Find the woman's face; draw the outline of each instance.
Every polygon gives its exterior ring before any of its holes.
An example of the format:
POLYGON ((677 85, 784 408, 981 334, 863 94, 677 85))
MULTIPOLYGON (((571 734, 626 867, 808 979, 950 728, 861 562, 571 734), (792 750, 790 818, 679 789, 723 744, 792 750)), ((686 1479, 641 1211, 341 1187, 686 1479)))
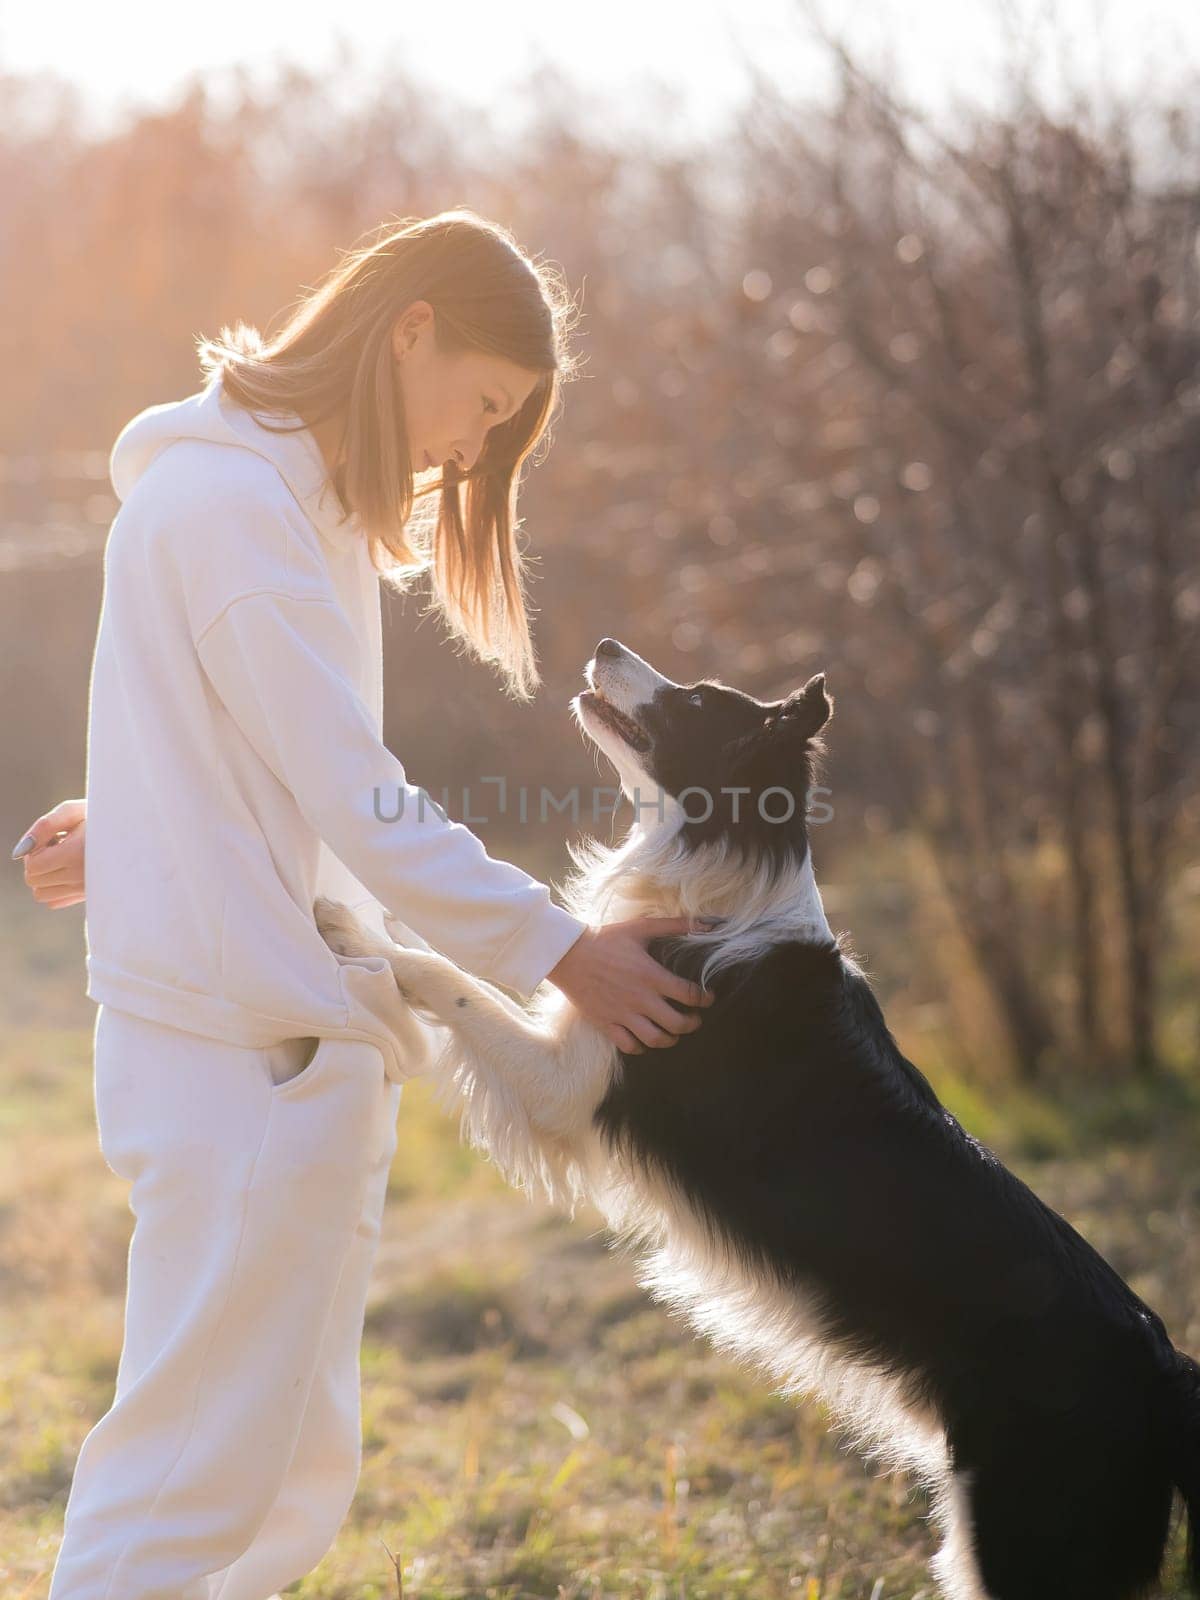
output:
POLYGON ((479 457, 490 429, 509 420, 526 403, 540 376, 502 357, 473 349, 449 355, 437 349, 434 334, 435 312, 428 302, 418 301, 409 306, 393 328, 393 348, 402 391, 414 474, 441 469, 447 462, 456 461, 463 472, 472 469, 479 457))

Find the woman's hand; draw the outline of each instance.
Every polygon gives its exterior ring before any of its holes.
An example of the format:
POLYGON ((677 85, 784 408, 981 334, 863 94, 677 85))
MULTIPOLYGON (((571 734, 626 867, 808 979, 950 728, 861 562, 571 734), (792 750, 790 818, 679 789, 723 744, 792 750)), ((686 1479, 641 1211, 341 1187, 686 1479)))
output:
POLYGON ((70 799, 62 802, 36 820, 12 852, 13 859, 23 859, 25 880, 37 901, 55 910, 84 901, 84 872, 86 799, 70 799))
POLYGON ((647 940, 665 935, 698 931, 697 921, 686 917, 645 916, 586 929, 547 976, 569 998, 578 1010, 621 1050, 638 1054, 644 1048, 675 1045, 680 1035, 700 1027, 702 1016, 679 1012, 670 1001, 692 1006, 710 1005, 716 995, 669 970, 645 950, 647 940))

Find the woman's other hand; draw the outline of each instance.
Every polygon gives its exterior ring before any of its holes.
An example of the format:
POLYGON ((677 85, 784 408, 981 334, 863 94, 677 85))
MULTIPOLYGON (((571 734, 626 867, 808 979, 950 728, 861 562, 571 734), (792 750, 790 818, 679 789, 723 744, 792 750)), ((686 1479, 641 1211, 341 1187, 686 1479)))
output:
POLYGON ((34 822, 12 852, 13 859, 23 860, 25 880, 36 901, 53 909, 74 905, 84 900, 84 871, 86 808, 86 799, 72 799, 61 802, 34 822))
POLYGON ((658 962, 644 947, 650 939, 672 934, 696 932, 705 921, 681 917, 644 916, 586 929, 547 976, 569 998, 578 1010, 621 1050, 639 1054, 644 1047, 668 1047, 678 1042, 678 1036, 701 1026, 701 1015, 679 1011, 673 1003, 698 1007, 710 1004, 716 997, 658 962))

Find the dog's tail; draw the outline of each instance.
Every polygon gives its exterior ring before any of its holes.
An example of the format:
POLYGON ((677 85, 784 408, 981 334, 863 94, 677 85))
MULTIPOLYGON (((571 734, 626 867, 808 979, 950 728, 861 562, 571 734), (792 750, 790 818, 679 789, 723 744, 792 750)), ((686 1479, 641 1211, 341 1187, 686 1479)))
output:
POLYGON ((1183 1497, 1188 1521, 1186 1572, 1193 1593, 1200 1597, 1200 1365, 1188 1355, 1175 1351, 1175 1367, 1167 1376, 1164 1405, 1164 1425, 1167 1459, 1173 1481, 1183 1497))

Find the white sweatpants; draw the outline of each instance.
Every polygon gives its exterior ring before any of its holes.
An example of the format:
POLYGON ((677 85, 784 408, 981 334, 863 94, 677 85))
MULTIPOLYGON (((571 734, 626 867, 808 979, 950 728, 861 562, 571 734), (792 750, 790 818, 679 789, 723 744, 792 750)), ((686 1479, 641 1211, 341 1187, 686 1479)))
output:
POLYGON ((396 1135, 400 1085, 387 1080, 378 1047, 352 1038, 296 1039, 267 1049, 236 1047, 101 1005, 95 1022, 95 1094, 101 1149, 111 1170, 130 1181, 135 1224, 129 1250, 124 1338, 113 1404, 85 1438, 75 1467, 49 1600, 262 1600, 310 1571, 330 1547, 351 1505, 361 1465, 360 1350, 365 1303, 396 1135))

